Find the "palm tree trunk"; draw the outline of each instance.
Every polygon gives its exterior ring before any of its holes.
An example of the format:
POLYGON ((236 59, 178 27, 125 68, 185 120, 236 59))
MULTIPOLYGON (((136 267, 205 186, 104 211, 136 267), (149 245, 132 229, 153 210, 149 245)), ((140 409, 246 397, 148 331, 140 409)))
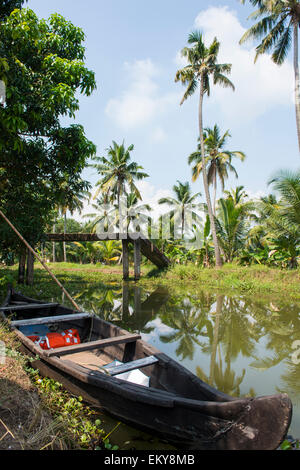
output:
MULTIPOLYGON (((66 247, 66 242, 63 242, 63 248, 64 258, 64 262, 67 262, 66 247)), ((67 230, 67 223, 66 212, 65 210, 64 217, 64 234, 66 234, 67 230)))
POLYGON ((296 121, 298 141, 299 152, 300 150, 300 92, 299 73, 298 52, 298 23, 294 23, 294 62, 295 84, 295 99, 296 121))
POLYGON ((205 154, 204 142, 203 129, 203 108, 204 90, 204 86, 203 77, 201 77, 200 97, 199 104, 199 125, 200 141, 202 157, 202 167, 203 180, 207 203, 211 226, 211 230, 213 239, 215 253, 216 263, 216 267, 221 267, 222 263, 219 246, 217 238, 215 222, 210 196, 208 182, 206 167, 205 154))
POLYGON ((216 172, 217 170, 215 165, 214 174, 214 196, 213 209, 213 213, 215 217, 216 214, 216 199, 217 183, 217 177, 216 172))

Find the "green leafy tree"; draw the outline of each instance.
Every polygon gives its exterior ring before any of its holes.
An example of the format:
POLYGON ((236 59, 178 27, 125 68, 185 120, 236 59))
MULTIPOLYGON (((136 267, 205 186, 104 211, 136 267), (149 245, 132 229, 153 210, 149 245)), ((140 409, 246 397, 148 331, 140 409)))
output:
POLYGON ((193 95, 199 86, 200 88, 199 113, 199 131, 201 151, 203 162, 202 174, 206 198, 210 220, 215 252, 216 262, 216 266, 220 267, 222 263, 211 201, 208 182, 205 158, 205 145, 203 129, 203 101, 205 95, 210 96, 210 77, 212 77, 214 84, 219 84, 222 86, 234 89, 234 86, 227 76, 231 71, 231 64, 219 64, 217 61, 220 45, 219 41, 215 38, 209 47, 205 46, 202 35, 200 31, 194 31, 189 35, 188 42, 192 47, 185 47, 180 54, 187 60, 187 65, 183 68, 177 71, 175 81, 180 81, 186 88, 181 104, 191 96, 193 95))
MULTIPOLYGON (((249 17, 255 20, 260 19, 257 23, 247 30, 239 42, 242 43, 250 39, 262 40, 257 47, 255 61, 256 61, 259 55, 272 51, 272 59, 276 64, 281 65, 287 57, 293 43, 295 87, 295 100, 296 120, 299 151, 300 149, 300 93, 299 70, 298 33, 300 22, 300 5, 298 0, 249 0, 252 5, 259 8, 249 17)), ((241 0, 243 4, 246 0, 241 0)))
POLYGON ((298 263, 297 259, 300 247, 300 171, 295 172, 283 170, 278 173, 270 182, 273 186, 274 190, 279 194, 279 200, 277 204, 273 204, 266 199, 261 201, 260 208, 261 212, 265 215, 264 225, 267 232, 266 237, 272 242, 273 248, 277 251, 286 251, 289 255, 289 267, 293 268, 297 267, 298 263))
POLYGON ((12 11, 16 9, 20 9, 25 2, 27 2, 27 0, 1 0, 0 7, 0 21, 1 21, 6 17, 10 15, 12 11))
MULTIPOLYGON (((86 138, 83 127, 77 123, 64 128, 60 122, 62 117, 74 117, 79 107, 79 94, 90 95, 96 87, 94 73, 85 67, 84 58, 85 50, 83 45, 84 35, 83 31, 58 14, 51 15, 48 20, 40 20, 31 9, 15 10, 0 23, 0 57, 4 58, 7 64, 6 81, 6 105, 0 108, 0 205, 26 239, 34 245, 43 239, 44 229, 49 220, 49 215, 59 198, 61 184, 67 180, 70 192, 75 194, 85 189, 86 183, 79 177, 89 158, 95 154, 95 145, 86 138)), ((2 249, 23 249, 9 228, 0 224, 2 249)))

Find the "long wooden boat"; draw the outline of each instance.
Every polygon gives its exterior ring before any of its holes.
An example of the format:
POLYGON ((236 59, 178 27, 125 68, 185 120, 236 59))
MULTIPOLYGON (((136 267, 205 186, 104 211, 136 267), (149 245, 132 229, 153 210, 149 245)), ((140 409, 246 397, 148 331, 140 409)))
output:
POLYGON ((208 385, 178 363, 142 340, 139 334, 132 334, 98 317, 85 312, 79 313, 58 303, 46 303, 24 296, 10 288, 6 299, 0 310, 1 317, 15 332, 21 342, 23 351, 34 358, 33 367, 38 368, 41 374, 59 381, 73 394, 81 395, 86 402, 96 407, 100 407, 122 421, 161 437, 181 448, 200 450, 272 450, 277 449, 285 437, 290 424, 292 413, 292 404, 286 393, 254 398, 237 398, 226 395, 208 385), (28 333, 39 333, 45 328, 58 332, 76 328, 79 334, 80 343, 46 350, 28 337, 28 333))

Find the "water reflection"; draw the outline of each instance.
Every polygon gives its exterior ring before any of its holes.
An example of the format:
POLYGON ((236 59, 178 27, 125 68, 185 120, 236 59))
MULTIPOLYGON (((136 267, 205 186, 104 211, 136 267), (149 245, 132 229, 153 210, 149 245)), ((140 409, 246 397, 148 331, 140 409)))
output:
POLYGON ((132 284, 125 283, 121 285, 112 283, 108 285, 100 284, 87 288, 76 294, 76 298, 84 309, 94 313, 130 331, 140 333, 145 340, 175 359, 196 374, 203 380, 219 390, 234 396, 256 396, 282 392, 288 393, 293 402, 294 412, 291 433, 296 437, 300 437, 300 406, 298 399, 300 392, 300 365, 293 364, 291 358, 293 341, 300 339, 300 304, 294 303, 286 305, 277 304, 250 297, 220 295, 203 291, 193 292, 173 293, 162 287, 148 291, 132 284))

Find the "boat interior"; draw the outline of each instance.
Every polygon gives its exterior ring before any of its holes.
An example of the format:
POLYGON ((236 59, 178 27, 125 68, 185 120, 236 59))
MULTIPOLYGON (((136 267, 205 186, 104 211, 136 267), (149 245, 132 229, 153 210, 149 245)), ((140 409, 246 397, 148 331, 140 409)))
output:
POLYGON ((142 337, 138 334, 130 333, 87 313, 77 313, 56 303, 40 303, 26 302, 15 297, 10 300, 8 305, 1 310, 12 326, 18 330, 20 334, 30 338, 37 337, 42 338, 51 333, 62 333, 72 329, 77 331, 80 339, 79 343, 43 350, 43 355, 47 357, 58 357, 64 361, 70 361, 87 369, 87 373, 91 371, 96 371, 141 385, 150 386, 150 378, 154 376, 153 371, 155 365, 160 361, 150 353, 146 352, 142 342, 136 342, 142 337))
POLYGON ((206 385, 193 374, 147 343, 141 340, 141 335, 130 332, 88 313, 80 313, 56 303, 45 304, 15 293, 9 300, 4 308, 0 307, 0 314, 9 320, 11 325, 17 329, 19 335, 30 336, 35 335, 42 336, 50 332, 62 333, 66 330, 75 328, 79 335, 80 343, 62 347, 45 350, 38 348, 42 356, 47 359, 53 357, 58 358, 70 365, 80 366, 87 374, 102 373, 143 386, 169 392, 178 396, 198 400, 225 401, 232 399, 206 385))

